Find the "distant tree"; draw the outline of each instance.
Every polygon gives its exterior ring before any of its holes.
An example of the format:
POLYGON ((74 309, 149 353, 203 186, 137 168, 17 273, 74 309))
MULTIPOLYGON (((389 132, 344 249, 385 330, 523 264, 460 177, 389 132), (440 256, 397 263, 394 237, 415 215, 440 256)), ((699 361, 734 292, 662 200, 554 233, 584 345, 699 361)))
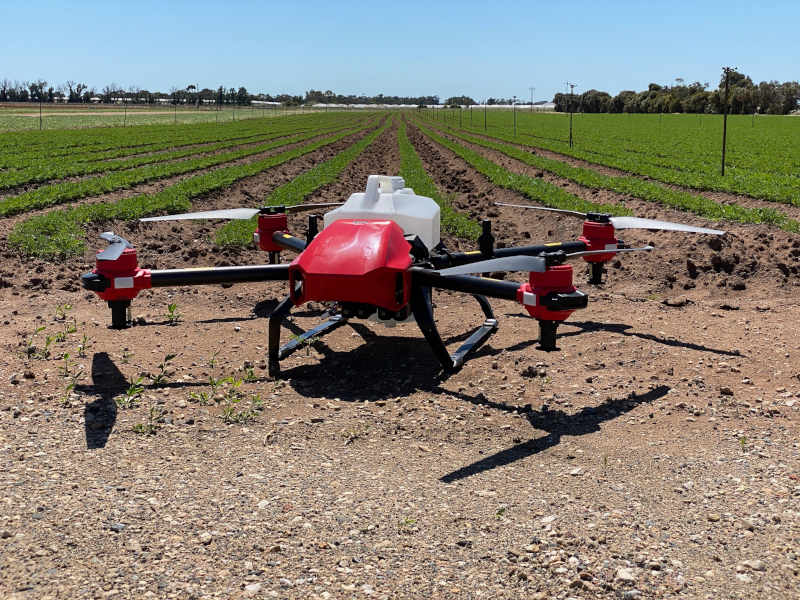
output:
POLYGON ((249 96, 245 87, 240 87, 236 94, 236 100, 237 104, 242 105, 250 105, 250 100, 249 96))
POLYGON ((474 99, 465 95, 455 96, 449 98, 445 100, 445 104, 450 105, 456 105, 461 106, 465 105, 468 106, 477 104, 474 99))

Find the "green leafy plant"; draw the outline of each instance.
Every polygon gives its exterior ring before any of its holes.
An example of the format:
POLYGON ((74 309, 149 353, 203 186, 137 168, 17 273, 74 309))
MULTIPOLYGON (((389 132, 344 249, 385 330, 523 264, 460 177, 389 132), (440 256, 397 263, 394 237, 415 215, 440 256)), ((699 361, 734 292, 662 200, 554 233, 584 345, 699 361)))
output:
POLYGON ((222 407, 221 418, 226 424, 243 424, 248 423, 256 419, 257 415, 263 410, 263 401, 260 395, 251 395, 249 401, 249 406, 245 408, 240 407, 245 400, 245 396, 238 393, 226 394, 226 398, 222 407))
POLYGON ((182 320, 182 316, 178 309, 177 303, 170 303, 167 308, 166 318, 169 325, 176 325, 182 320))
POLYGON ((86 333, 84 333, 81 341, 78 346, 77 350, 78 356, 82 358, 86 357, 86 353, 87 349, 91 342, 86 333))
POLYGON ((70 353, 64 353, 62 356, 63 363, 59 367, 59 371, 62 377, 67 378, 71 376, 74 372, 77 365, 77 361, 71 360, 70 353))
POLYGON ((25 346, 24 351, 25 357, 30 358, 35 358, 38 352, 35 343, 35 339, 37 335, 46 329, 44 325, 36 328, 33 332, 25 341, 25 346))
POLYGON ((156 405, 152 405, 149 409, 146 423, 139 423, 132 426, 132 432, 142 435, 155 435, 160 428, 160 425, 167 413, 165 409, 156 405))
POLYGON ((67 303, 57 305, 56 312, 56 319, 62 321, 66 319, 68 312, 72 310, 72 305, 67 303))
POLYGON ((219 348, 213 352, 208 361, 208 366, 212 369, 216 367, 217 363, 217 358, 220 353, 222 349, 221 347, 219 348))
POLYGON ((130 379, 128 387, 124 393, 116 398, 116 404, 122 408, 131 408, 135 407, 144 391, 143 381, 143 377, 141 375, 136 379, 130 379))
POLYGON ((258 381, 258 377, 256 376, 254 368, 250 366, 244 368, 244 373, 243 377, 244 381, 248 383, 252 383, 258 381))
POLYGON ((175 354, 167 354, 158 366, 159 371, 155 376, 151 378, 152 380, 151 384, 155 387, 160 387, 167 381, 170 362, 178 355, 175 354))

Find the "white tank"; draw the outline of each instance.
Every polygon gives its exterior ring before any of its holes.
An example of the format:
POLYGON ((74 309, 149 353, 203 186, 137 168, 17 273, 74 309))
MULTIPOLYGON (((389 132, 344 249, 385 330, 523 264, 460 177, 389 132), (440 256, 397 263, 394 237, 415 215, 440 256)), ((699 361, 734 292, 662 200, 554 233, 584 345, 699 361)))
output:
POLYGON ((429 249, 434 247, 440 242, 440 209, 437 203, 430 198, 415 195, 411 188, 406 188, 403 178, 398 176, 368 175, 366 193, 353 193, 343 206, 324 214, 324 227, 337 220, 348 219, 392 220, 403 229, 404 233, 417 235, 429 249))

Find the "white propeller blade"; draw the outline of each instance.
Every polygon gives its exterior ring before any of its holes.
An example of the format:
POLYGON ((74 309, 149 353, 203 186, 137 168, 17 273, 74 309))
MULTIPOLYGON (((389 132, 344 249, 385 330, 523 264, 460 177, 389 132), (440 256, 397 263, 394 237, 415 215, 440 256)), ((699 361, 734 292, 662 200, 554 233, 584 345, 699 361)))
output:
MULTIPOLYGON (((249 219, 260 212, 260 208, 234 208, 232 209, 224 209, 169 215, 154 217, 150 217, 139 219, 143 222, 156 221, 191 220, 214 219, 239 219, 244 220, 249 219)), ((325 203, 303 204, 290 206, 285 209, 287 213, 299 212, 300 211, 333 206, 339 206, 344 203, 325 203)))
POLYGON ((125 239, 109 231, 101 233, 99 237, 109 242, 108 247, 104 250, 96 255, 97 260, 115 260, 120 257, 126 248, 133 248, 133 245, 125 239))
POLYGON ((521 256, 514 256, 492 259, 444 269, 437 271, 442 275, 455 275, 479 273, 498 271, 515 271, 544 272, 546 269, 546 262, 544 258, 540 257, 520 255, 521 256))
POLYGON ((194 219, 248 219, 258 213, 260 209, 254 208, 235 208, 233 209, 226 209, 187 213, 144 218, 139 220, 144 222, 153 221, 189 220, 194 219))
POLYGON ((648 246, 629 248, 621 248, 609 250, 579 251, 581 252, 568 253, 566 257, 577 257, 589 255, 595 255, 612 253, 616 253, 640 251, 650 251, 654 249, 654 246, 648 246))
POLYGON ((678 231, 708 234, 721 235, 725 233, 724 231, 698 227, 676 223, 665 221, 635 217, 623 216, 609 218, 615 229, 629 229, 633 228, 678 231))
MULTIPOLYGON (((688 232, 718 235, 723 235, 726 231, 698 227, 671 222, 644 218, 625 216, 613 216, 609 219, 615 229, 651 229, 688 232)), ((495 202, 496 205, 501 206, 530 209, 560 213, 583 218, 587 218, 587 214, 575 211, 528 205, 520 205, 495 202)))

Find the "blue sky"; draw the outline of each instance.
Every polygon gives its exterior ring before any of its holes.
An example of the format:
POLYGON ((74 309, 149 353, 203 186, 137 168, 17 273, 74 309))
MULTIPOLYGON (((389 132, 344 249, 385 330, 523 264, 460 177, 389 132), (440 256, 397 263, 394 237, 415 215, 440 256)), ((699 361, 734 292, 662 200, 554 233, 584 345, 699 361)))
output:
POLYGON ((529 88, 534 85, 536 100, 551 99, 569 81, 577 83, 576 92, 594 88, 616 93, 623 89, 642 90, 650 81, 671 85, 676 78, 717 84, 722 65, 730 65, 758 80, 800 80, 800 1, 640 2, 628 1, 462 2, 325 2, 314 0, 275 3, 232 0, 211 2, 174 0, 27 2, 0 0, 0 78, 24 80, 42 78, 54 84, 72 79, 100 88, 111 82, 162 91, 195 83, 209 88, 245 86, 251 92, 303 94, 308 89, 332 90, 339 93, 408 95, 437 94, 442 98, 463 93, 479 100, 489 96, 530 98, 529 88))

